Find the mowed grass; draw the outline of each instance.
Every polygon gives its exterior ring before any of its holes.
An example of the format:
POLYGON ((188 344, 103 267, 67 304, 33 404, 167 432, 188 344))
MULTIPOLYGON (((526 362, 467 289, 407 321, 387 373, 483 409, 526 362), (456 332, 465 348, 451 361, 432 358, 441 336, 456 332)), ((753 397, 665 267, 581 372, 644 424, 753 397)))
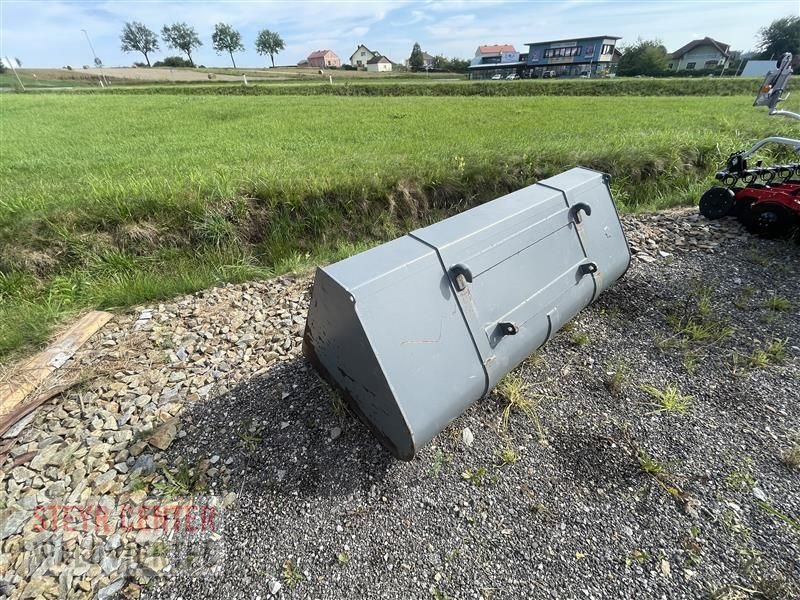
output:
POLYGON ((295 96, 93 96, 57 95, 0 95, 0 359, 44 342, 54 323, 85 307, 124 307, 206 287, 218 281, 239 281, 332 260, 579 164, 611 172, 616 200, 624 211, 695 202, 708 178, 729 153, 767 134, 789 134, 790 126, 751 107, 748 97, 566 97, 384 97, 374 98, 295 96))

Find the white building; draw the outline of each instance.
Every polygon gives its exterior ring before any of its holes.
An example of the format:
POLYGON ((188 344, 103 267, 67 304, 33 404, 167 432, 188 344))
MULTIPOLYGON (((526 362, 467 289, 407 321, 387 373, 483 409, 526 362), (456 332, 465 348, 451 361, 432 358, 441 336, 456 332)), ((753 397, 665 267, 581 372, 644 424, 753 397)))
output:
POLYGON ((364 45, 360 44, 350 58, 350 62, 351 66, 360 69, 366 68, 368 61, 375 57, 381 55, 377 52, 373 52, 364 45))
POLYGON ((730 57, 729 52, 730 46, 709 37, 693 40, 668 56, 669 68, 676 71, 685 70, 689 71, 707 69, 714 69, 726 66, 730 57))
POLYGON ((383 56, 375 56, 367 62, 366 69, 370 72, 391 72, 393 64, 387 57, 383 56))

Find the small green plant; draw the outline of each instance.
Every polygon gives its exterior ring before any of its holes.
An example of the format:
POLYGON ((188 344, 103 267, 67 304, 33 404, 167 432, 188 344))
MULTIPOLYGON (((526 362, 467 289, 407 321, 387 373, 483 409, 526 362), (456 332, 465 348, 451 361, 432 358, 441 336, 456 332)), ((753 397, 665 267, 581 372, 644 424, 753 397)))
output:
POLYGON ((435 586, 431 588, 431 595, 434 600, 450 600, 446 593, 439 588, 435 586))
POLYGON ((694 375, 697 365, 701 357, 698 351, 692 350, 688 350, 683 353, 683 358, 682 363, 687 372, 691 375, 694 375))
POLYGON ((785 349, 787 340, 773 340, 767 347, 766 352, 770 359, 774 362, 782 362, 785 358, 785 349))
POLYGON ((533 422, 541 443, 545 438, 538 413, 539 403, 542 396, 529 392, 529 386, 517 372, 511 372, 503 378, 497 388, 498 394, 505 400, 506 404, 502 414, 501 423, 503 431, 508 431, 510 414, 514 410, 521 412, 533 422))
POLYGON ((749 528, 745 526, 736 510, 732 508, 726 508, 720 516, 720 521, 725 529, 733 536, 738 536, 745 540, 749 539, 751 532, 749 528))
POLYGON ((291 589, 295 587, 304 580, 304 576, 301 570, 289 559, 288 559, 282 563, 282 579, 287 588, 291 589))
POLYGON ((627 364, 622 359, 618 359, 613 362, 608 364, 606 368, 604 383, 609 392, 613 395, 619 397, 621 395, 628 383, 628 377, 629 369, 627 364))
POLYGON ((663 464, 657 461, 642 449, 637 456, 641 470, 645 473, 654 477, 658 477, 667 473, 666 468, 663 464))
POLYGON ((693 396, 683 396, 675 386, 668 385, 663 391, 650 385, 642 385, 641 389, 655 399, 656 401, 647 404, 656 408, 653 413, 663 412, 683 415, 687 414, 692 405, 693 396))
POLYGON ((730 473, 726 477, 726 485, 730 488, 741 491, 748 491, 753 489, 758 483, 754 476, 753 461, 749 457, 744 460, 742 465, 738 468, 730 473))
POLYGON ((769 514, 777 518, 796 531, 800 532, 800 520, 789 516, 784 513, 765 500, 756 500, 756 504, 763 510, 769 514))
POLYGON ((741 310, 745 310, 749 308, 749 303, 757 290, 751 286, 747 286, 742 289, 738 297, 734 301, 734 305, 741 310))
POLYGON ((164 476, 164 480, 155 482, 155 488, 159 491, 166 497, 170 499, 178 497, 192 496, 207 491, 207 486, 206 477, 200 464, 190 467, 187 462, 183 461, 173 470, 162 465, 161 470, 164 476))
POLYGON ((262 442, 262 437, 261 433, 263 428, 253 423, 251 419, 246 419, 241 422, 238 434, 241 446, 250 452, 254 452, 256 449, 262 442))
POLYGON ((637 458, 639 465, 641 471, 650 477, 665 491, 676 500, 683 501, 684 497, 683 493, 677 485, 671 481, 675 478, 668 470, 666 465, 658 461, 651 456, 643 449, 638 449, 637 454, 637 458))
POLYGON ((633 549, 630 553, 626 558, 626 566, 629 566, 634 563, 640 564, 644 564, 650 560, 650 554, 646 550, 638 549, 633 549))
POLYGON ((351 558, 347 552, 343 551, 337 553, 336 557, 337 561, 340 566, 345 566, 350 563, 351 558))
POLYGON ((431 469, 431 473, 433 477, 438 477, 444 465, 445 464, 451 462, 452 458, 447 454, 440 448, 437 448, 432 462, 431 469))
POLYGON ((755 348, 750 355, 742 355, 738 353, 734 353, 734 370, 743 365, 748 368, 753 369, 760 369, 768 367, 770 364, 782 362, 785 358, 785 354, 786 340, 773 340, 764 348, 755 348))
POLYGON ((150 554, 153 556, 166 556, 168 549, 166 543, 160 540, 153 543, 150 547, 150 554))
POLYGON ((570 340, 572 344, 578 347, 582 347, 588 345, 590 340, 588 335, 584 332, 580 331, 576 331, 571 334, 570 340))
POLYGON ((331 402, 331 409, 334 415, 338 418, 342 418, 346 417, 350 414, 349 409, 345 402, 341 397, 337 395, 333 395, 331 402))
POLYGON ((767 306, 771 311, 778 312, 789 312, 792 308, 792 303, 787 299, 783 297, 779 296, 771 296, 767 301, 767 306))
POLYGON ((128 487, 131 492, 143 491, 148 492, 150 488, 151 483, 148 479, 138 476, 131 479, 128 487))
POLYGON ((496 454, 500 460, 504 465, 512 465, 516 463, 518 459, 518 455, 514 448, 510 445, 506 445, 496 450, 496 454))
POLYGON ((486 475, 486 470, 483 466, 479 468, 474 470, 468 469, 462 472, 462 478, 469 482, 473 485, 480 486, 483 482, 484 478, 486 475))

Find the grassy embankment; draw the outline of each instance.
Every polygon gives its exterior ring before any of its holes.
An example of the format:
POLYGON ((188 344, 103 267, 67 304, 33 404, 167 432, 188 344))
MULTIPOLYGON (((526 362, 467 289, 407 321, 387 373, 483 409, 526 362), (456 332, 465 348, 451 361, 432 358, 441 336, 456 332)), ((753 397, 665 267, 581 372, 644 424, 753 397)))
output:
POLYGON ((386 96, 646 96, 718 96, 753 95, 761 81, 749 78, 732 78, 588 79, 497 81, 479 81, 440 79, 429 79, 413 74, 400 82, 396 78, 374 74, 371 78, 342 79, 335 71, 333 85, 324 77, 315 77, 316 81, 276 79, 272 81, 259 80, 246 87, 238 82, 221 82, 160 85, 156 81, 135 89, 126 86, 80 91, 107 94, 227 95, 244 96, 281 95, 386 96))
POLYGON ((728 153, 767 133, 791 133, 791 125, 750 107, 750 97, 616 97, 410 98, 166 96, 54 94, 50 95, 3 95, 0 100, 0 359, 5 360, 44 341, 54 325, 75 311, 90 307, 124 307, 206 287, 220 280, 237 281, 329 261, 579 164, 611 172, 617 202, 624 211, 694 202, 711 174, 728 153))

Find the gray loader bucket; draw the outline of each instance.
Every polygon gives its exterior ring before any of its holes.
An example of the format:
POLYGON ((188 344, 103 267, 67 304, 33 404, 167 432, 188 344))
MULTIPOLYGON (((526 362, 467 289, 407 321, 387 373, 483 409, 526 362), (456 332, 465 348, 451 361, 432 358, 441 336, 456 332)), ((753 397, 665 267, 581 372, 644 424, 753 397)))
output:
POLYGON ((625 272, 630 262, 629 249, 612 199, 606 175, 583 168, 575 168, 329 266, 317 269, 305 333, 303 352, 329 382, 336 387, 394 455, 407 461, 471 404, 488 395, 497 383, 625 272))

